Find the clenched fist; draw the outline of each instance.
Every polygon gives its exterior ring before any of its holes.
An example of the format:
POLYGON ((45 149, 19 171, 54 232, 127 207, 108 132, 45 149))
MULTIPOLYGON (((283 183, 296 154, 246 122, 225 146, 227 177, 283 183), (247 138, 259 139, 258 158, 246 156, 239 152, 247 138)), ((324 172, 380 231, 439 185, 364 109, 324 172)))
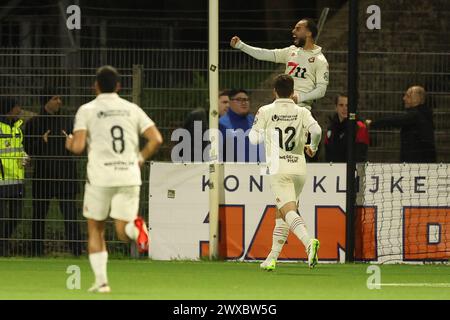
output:
POLYGON ((316 152, 317 151, 313 151, 311 147, 309 146, 311 145, 305 145, 305 151, 307 155, 311 158, 313 158, 315 156, 316 152))
POLYGON ((230 46, 234 48, 235 48, 237 44, 241 41, 239 37, 237 36, 233 36, 230 42, 230 46))

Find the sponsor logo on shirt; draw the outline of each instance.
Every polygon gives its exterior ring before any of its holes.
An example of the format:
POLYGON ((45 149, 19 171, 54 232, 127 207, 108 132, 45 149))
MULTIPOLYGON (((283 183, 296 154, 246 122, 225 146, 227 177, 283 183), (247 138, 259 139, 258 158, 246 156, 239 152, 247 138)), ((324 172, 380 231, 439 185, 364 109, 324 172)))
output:
POLYGON ((299 159, 297 156, 293 155, 291 155, 287 154, 287 155, 280 156, 279 159, 287 161, 289 163, 298 163, 299 159))
POLYGON ((272 119, 273 122, 282 121, 293 121, 297 120, 298 115, 278 115, 274 114, 271 119, 272 119))
POLYGON ((109 110, 107 111, 100 111, 96 114, 99 119, 103 118, 112 117, 129 117, 130 115, 130 111, 124 110, 109 110))

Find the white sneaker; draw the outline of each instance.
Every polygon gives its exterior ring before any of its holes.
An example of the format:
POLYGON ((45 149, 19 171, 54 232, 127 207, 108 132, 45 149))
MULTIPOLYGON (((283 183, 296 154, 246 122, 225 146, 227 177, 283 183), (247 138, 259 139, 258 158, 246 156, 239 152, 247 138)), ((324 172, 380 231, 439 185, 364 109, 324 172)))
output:
POLYGON ((320 244, 319 240, 315 239, 311 239, 307 249, 308 258, 308 262, 309 268, 314 268, 318 262, 318 249, 320 248, 320 244))
POLYGON ((111 291, 111 289, 108 284, 104 283, 106 284, 98 285, 96 284, 92 285, 92 287, 88 289, 88 292, 95 293, 110 293, 111 291))
POLYGON ((260 268, 267 271, 274 271, 276 267, 276 261, 275 259, 271 259, 267 258, 265 261, 260 264, 260 268))

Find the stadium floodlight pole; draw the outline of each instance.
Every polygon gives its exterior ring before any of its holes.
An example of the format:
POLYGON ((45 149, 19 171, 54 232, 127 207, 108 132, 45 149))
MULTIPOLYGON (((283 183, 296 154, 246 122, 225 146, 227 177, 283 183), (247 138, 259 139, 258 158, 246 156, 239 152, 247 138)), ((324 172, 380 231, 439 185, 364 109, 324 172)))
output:
POLYGON ((346 262, 354 262, 355 235, 355 211, 356 189, 356 179, 355 175, 356 171, 355 152, 356 113, 357 112, 358 94, 358 6, 358 0, 349 0, 349 25, 348 70, 348 111, 347 134, 347 176, 346 183, 347 187, 346 200, 346 253, 345 257, 346 262))
POLYGON ((218 0, 209 0, 209 99, 210 105, 209 116, 210 148, 209 178, 209 259, 217 259, 219 256, 219 248, 218 244, 219 238, 218 234, 219 230, 219 190, 220 186, 219 175, 219 145, 218 122, 219 115, 218 108, 219 82, 219 70, 218 66, 219 52, 219 34, 218 30, 219 22, 219 9, 218 0))

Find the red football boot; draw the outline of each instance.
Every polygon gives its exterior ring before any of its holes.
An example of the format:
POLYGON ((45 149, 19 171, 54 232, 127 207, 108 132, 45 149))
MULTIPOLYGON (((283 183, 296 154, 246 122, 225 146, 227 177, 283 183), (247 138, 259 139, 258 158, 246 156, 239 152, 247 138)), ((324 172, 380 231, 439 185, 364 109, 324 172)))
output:
POLYGON ((138 248, 139 253, 147 253, 149 249, 149 238, 148 234, 147 227, 144 220, 140 217, 138 216, 135 220, 134 222, 139 232, 139 234, 136 240, 138 248))

